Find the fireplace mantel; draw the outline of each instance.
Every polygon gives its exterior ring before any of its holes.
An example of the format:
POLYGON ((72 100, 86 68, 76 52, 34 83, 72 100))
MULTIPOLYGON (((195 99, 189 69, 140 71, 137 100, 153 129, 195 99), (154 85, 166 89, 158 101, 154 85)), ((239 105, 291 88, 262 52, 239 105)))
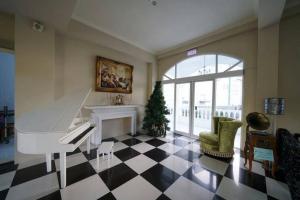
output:
POLYGON ((91 138, 91 143, 98 145, 101 143, 102 137, 102 121, 105 120, 123 118, 130 117, 131 119, 131 134, 134 135, 136 134, 136 121, 137 109, 140 105, 86 105, 85 108, 92 111, 91 116, 94 123, 96 124, 97 128, 94 135, 91 138))

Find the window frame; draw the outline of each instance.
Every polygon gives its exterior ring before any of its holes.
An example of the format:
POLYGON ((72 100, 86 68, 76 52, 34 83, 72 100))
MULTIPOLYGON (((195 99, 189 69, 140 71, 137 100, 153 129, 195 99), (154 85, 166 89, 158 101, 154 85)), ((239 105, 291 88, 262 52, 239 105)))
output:
POLYGON ((178 62, 166 71, 162 76, 162 83, 173 83, 171 82, 178 83, 182 83, 182 81, 189 80, 208 80, 213 79, 213 77, 219 78, 222 77, 231 76, 244 75, 244 64, 243 60, 239 59, 238 58, 222 54, 200 54, 202 55, 197 54, 197 55, 189 57, 178 62), (177 67, 178 63, 182 62, 188 59, 198 56, 204 56, 207 55, 215 55, 216 57, 215 69, 215 73, 206 74, 202 75, 194 76, 190 76, 179 78, 177 78, 177 67), (238 60, 238 62, 231 66, 229 68, 222 72, 218 72, 218 58, 219 56, 223 56, 236 59, 238 60), (174 77, 176 78, 172 79, 165 75, 171 68, 175 68, 175 72, 174 77), (238 70, 230 71, 241 63, 243 63, 243 69, 238 70), (163 80, 164 77, 169 80, 163 80))

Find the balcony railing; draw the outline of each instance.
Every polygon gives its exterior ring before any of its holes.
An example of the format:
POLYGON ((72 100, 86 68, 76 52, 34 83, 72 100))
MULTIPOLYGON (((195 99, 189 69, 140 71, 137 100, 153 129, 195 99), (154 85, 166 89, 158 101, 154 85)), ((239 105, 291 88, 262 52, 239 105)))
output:
MULTIPOLYGON (((217 106, 215 111, 214 116, 229 117, 235 119, 241 119, 241 106, 217 106)), ((197 119, 210 120, 212 115, 211 107, 209 106, 195 106, 194 117, 195 118, 197 119)), ((180 113, 180 117, 189 117, 189 109, 185 108, 182 108, 179 113, 180 113)), ((170 114, 171 115, 173 115, 174 111, 173 108, 169 108, 170 114)))

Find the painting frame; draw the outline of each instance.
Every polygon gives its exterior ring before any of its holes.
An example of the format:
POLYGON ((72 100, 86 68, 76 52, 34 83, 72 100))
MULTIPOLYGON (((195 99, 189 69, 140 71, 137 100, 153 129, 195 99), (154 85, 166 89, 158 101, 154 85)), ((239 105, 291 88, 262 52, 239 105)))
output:
POLYGON ((131 94, 132 92, 133 78, 133 71, 134 67, 131 65, 100 56, 96 56, 96 72, 95 91, 99 92, 122 93, 127 94, 131 94))

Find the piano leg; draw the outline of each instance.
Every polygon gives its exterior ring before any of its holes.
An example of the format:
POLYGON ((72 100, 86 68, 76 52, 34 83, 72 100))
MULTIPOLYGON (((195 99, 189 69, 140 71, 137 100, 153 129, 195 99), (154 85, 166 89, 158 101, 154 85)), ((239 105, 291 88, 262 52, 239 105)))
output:
POLYGON ((134 113, 131 117, 131 135, 136 135, 136 116, 134 113))
POLYGON ((100 168, 99 163, 99 151, 97 149, 96 154, 97 154, 96 157, 97 170, 99 170, 99 166, 100 168))
POLYGON ((90 147, 91 139, 90 135, 87 139, 87 154, 90 154, 90 147))
POLYGON ((61 184, 61 188, 65 188, 66 186, 66 152, 61 152, 60 155, 60 176, 61 184))
POLYGON ((46 156, 46 162, 47 168, 47 172, 51 172, 52 171, 51 160, 51 153, 47 153, 46 156))

